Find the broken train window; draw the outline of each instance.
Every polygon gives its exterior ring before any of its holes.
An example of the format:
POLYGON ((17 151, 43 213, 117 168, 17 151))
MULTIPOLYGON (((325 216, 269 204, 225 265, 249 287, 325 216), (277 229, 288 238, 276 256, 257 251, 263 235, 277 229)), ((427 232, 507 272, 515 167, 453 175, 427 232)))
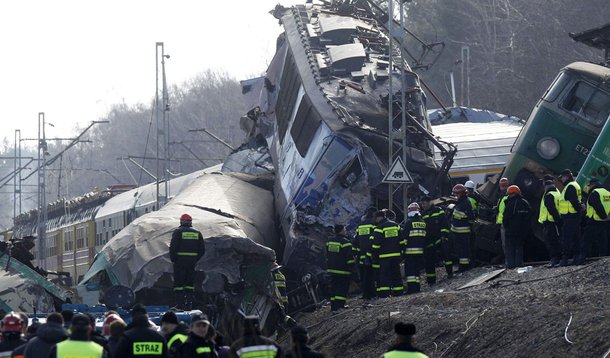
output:
POLYGON ((321 121, 321 118, 314 106, 306 93, 302 98, 293 124, 291 130, 291 135, 298 151, 301 157, 305 157, 321 121))

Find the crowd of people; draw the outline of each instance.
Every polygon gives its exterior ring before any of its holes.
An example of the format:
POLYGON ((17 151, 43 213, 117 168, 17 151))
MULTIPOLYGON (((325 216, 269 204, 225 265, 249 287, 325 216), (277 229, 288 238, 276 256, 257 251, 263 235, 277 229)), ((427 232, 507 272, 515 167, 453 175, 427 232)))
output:
MULTIPOLYGON (((457 201, 445 209, 435 205, 431 197, 424 197, 421 201, 412 203, 408 206, 405 220, 401 223, 396 222, 396 215, 392 210, 370 207, 362 217, 351 238, 343 225, 334 225, 334 236, 326 242, 327 272, 331 279, 330 295, 331 311, 335 312, 344 308, 350 282, 356 275, 359 279, 363 300, 420 292, 421 274, 422 270, 429 285, 436 284, 436 263, 442 262, 448 278, 454 277, 454 264, 458 264, 459 272, 468 270, 472 263, 473 225, 481 209, 482 199, 473 181, 454 185, 452 192, 457 201)), ((593 178, 587 186, 584 195, 570 170, 565 169, 558 177, 548 176, 544 178, 544 194, 538 203, 531 203, 523 197, 519 186, 510 184, 507 178, 499 179, 500 197, 493 208, 500 231, 505 267, 509 269, 524 266, 524 240, 531 236, 533 218, 542 224, 544 238, 550 259, 548 267, 584 264, 594 245, 600 255, 607 255, 608 246, 607 238, 610 207, 610 192, 601 186, 599 180, 593 178), (532 218, 535 212, 531 205, 539 205, 538 217, 532 218), (557 190, 556 183, 561 185, 561 191, 557 190)))

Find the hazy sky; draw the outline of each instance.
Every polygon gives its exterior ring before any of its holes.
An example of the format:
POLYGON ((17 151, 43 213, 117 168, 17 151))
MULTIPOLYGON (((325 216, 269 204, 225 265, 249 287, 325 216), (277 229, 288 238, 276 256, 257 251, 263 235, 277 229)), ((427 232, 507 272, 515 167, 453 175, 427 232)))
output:
POLYGON ((84 125, 105 115, 112 104, 124 102, 128 104, 149 103, 155 92, 155 42, 165 42, 165 53, 172 57, 165 62, 168 85, 181 83, 207 69, 223 70, 240 80, 263 72, 274 53, 276 36, 281 30, 277 20, 267 13, 279 2, 285 5, 305 2, 294 0, 174 0, 170 1, 148 0, 109 0, 101 1, 53 0, 21 0, 3 2, 0 8, 0 32, 2 36, 0 63, 0 139, 7 137, 12 146, 15 129, 21 129, 23 138, 37 136, 38 112, 45 112, 45 119, 56 127, 47 129, 47 137, 72 136, 77 124, 84 125))

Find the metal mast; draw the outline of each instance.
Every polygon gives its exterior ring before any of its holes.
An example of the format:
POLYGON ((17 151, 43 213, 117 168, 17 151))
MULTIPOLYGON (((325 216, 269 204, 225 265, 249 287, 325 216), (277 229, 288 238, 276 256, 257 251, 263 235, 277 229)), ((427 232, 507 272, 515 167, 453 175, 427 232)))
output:
POLYGON ((156 80, 155 103, 155 114, 157 131, 156 158, 156 194, 157 210, 161 207, 166 204, 169 196, 168 178, 169 166, 169 118, 168 114, 169 108, 165 72, 165 59, 171 57, 164 53, 164 42, 156 42, 156 80), (159 100, 159 58, 161 63, 161 103, 159 100), (161 195, 159 186, 162 180, 164 186, 163 195, 161 195))
POLYGON ((38 263, 41 268, 46 269, 46 233, 47 213, 46 190, 46 155, 48 154, 45 130, 45 117, 44 112, 39 112, 38 117, 38 165, 40 169, 38 172, 38 221, 37 225, 38 253, 38 263))

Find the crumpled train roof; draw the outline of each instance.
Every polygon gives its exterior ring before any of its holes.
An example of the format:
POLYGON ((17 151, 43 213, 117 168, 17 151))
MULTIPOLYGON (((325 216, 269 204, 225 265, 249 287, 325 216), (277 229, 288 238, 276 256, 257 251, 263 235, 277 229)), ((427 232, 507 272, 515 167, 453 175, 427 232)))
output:
POLYGON ((122 230, 105 245, 96 260, 107 261, 102 265, 94 263, 83 279, 84 283, 103 268, 107 269, 123 285, 130 287, 135 291, 153 286, 162 275, 172 271, 172 267, 169 256, 169 247, 172 231, 178 227, 180 214, 187 213, 193 217, 193 227, 201 231, 206 241, 206 253, 195 269, 210 272, 220 272, 232 283, 238 282, 240 278, 240 265, 245 260, 259 260, 273 262, 276 253, 272 250, 277 242, 273 221, 273 199, 271 191, 263 189, 245 180, 246 175, 234 176, 230 174, 213 173, 202 175, 161 209, 138 218, 122 230))

